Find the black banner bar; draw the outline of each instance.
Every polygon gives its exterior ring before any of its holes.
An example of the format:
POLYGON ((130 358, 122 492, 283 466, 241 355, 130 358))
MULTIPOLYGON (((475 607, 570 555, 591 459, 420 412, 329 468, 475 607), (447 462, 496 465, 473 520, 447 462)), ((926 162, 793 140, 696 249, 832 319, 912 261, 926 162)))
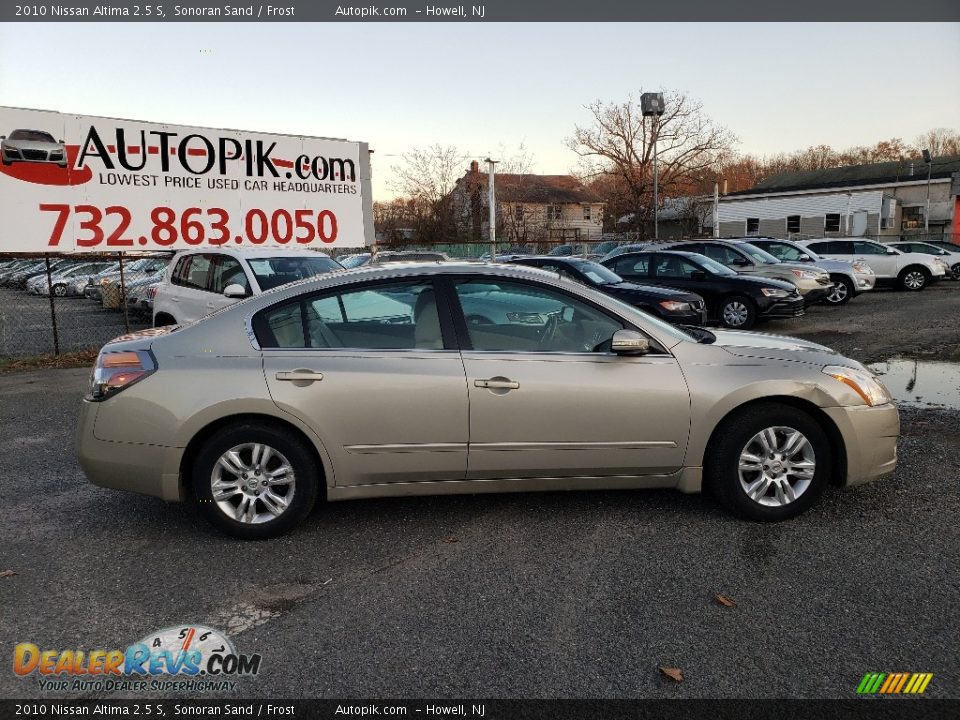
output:
POLYGON ((909 22, 960 21, 960 3, 955 0, 916 0, 906 3, 901 0, 804 0, 800 2, 782 2, 767 0, 691 0, 681 3, 648 1, 602 0, 418 0, 275 0, 271 3, 247 2, 223 3, 216 0, 182 0, 145 4, 126 2, 93 2, 89 0, 66 0, 31 4, 3 3, 0 7, 0 22, 406 22, 654 22, 675 21, 726 22, 762 21, 863 22, 909 22))
POLYGON ((294 718, 312 720, 342 720, 346 718, 449 718, 483 720, 764 720, 781 717, 797 720, 939 720, 960 717, 960 700, 940 700, 929 698, 893 697, 849 700, 369 700, 253 700, 247 699, 213 700, 0 700, 0 718, 58 718, 62 717, 111 718, 126 716, 157 718, 205 717, 260 718, 294 718))

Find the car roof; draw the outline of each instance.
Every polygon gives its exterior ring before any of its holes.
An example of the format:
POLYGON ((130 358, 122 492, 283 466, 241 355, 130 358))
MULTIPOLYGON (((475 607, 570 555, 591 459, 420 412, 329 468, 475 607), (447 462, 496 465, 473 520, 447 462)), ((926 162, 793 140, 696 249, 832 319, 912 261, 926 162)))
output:
POLYGON ((176 257, 191 254, 220 254, 243 258, 280 257, 330 257, 326 253, 306 249, 266 248, 205 247, 203 247, 181 250, 177 252, 176 257))

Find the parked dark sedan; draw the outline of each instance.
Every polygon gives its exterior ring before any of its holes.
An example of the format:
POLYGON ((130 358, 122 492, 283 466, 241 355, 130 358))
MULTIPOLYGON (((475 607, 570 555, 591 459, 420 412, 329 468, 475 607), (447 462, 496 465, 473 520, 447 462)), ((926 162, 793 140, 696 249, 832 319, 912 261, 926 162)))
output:
POLYGON ((719 263, 699 254, 679 251, 646 252, 622 254, 602 263, 625 279, 640 283, 672 287, 687 291, 694 291, 705 299, 707 318, 730 328, 746 329, 763 319, 795 317, 804 315, 804 301, 794 284, 771 278, 742 275, 719 263))
POLYGON ((556 272, 563 276, 599 290, 642 310, 675 324, 703 325, 706 321, 704 298, 691 292, 637 284, 627 281, 599 263, 578 258, 548 256, 516 258, 508 262, 525 265, 556 272))

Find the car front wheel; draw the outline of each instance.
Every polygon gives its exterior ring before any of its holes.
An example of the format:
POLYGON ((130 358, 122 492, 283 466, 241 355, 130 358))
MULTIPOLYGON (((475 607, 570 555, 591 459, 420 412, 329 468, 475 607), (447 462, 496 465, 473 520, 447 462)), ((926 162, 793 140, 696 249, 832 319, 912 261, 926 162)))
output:
POLYGON ((900 275, 898 279, 901 289, 909 291, 919 291, 924 289, 928 283, 930 278, 929 272, 924 268, 915 266, 906 268, 900 275))
POLYGON ((952 265, 951 270, 952 276, 954 280, 960 280, 960 263, 952 265))
POLYGON ((734 329, 748 329, 753 326, 756 321, 756 310, 754 304, 747 298, 740 296, 733 296, 723 300, 720 309, 720 321, 726 327, 734 329))
POLYGON ((799 515, 815 503, 826 487, 832 464, 831 446, 822 428, 808 413, 793 407, 775 404, 764 404, 749 407, 728 417, 709 446, 705 460, 705 484, 725 507, 741 517, 757 521, 779 521, 799 515))
POLYGON ((251 422, 232 426, 218 432, 205 443, 197 456, 192 473, 194 492, 199 506, 211 524, 227 534, 243 539, 256 540, 276 537, 288 531, 308 514, 316 502, 320 480, 316 459, 302 441, 268 424, 251 422))
POLYGON ((831 305, 843 305, 847 303, 851 300, 855 293, 854 285, 849 279, 842 277, 836 277, 832 279, 834 283, 829 295, 824 300, 825 303, 831 305))

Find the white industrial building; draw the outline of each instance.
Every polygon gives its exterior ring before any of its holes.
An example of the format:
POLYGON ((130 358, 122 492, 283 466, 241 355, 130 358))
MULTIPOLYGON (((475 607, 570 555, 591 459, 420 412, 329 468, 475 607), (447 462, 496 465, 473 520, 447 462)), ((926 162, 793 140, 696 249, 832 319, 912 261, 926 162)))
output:
POLYGON ((765 236, 801 238, 839 236, 867 236, 882 239, 924 233, 927 224, 931 235, 960 236, 960 157, 933 158, 928 183, 927 164, 920 161, 905 161, 782 174, 766 179, 752 189, 721 196, 717 210, 720 237, 765 236))

